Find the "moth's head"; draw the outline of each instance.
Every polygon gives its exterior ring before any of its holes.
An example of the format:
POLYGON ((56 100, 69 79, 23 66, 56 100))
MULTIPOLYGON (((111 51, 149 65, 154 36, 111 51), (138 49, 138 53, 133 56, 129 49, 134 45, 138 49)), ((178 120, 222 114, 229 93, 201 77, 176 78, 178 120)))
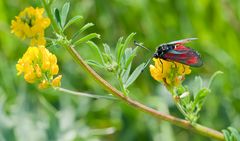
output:
POLYGON ((164 52, 164 51, 168 50, 168 45, 166 44, 162 44, 158 47, 158 51, 164 52))
POLYGON ((153 56, 155 58, 157 58, 167 49, 165 44, 163 44, 159 45, 159 46, 156 50, 153 56))

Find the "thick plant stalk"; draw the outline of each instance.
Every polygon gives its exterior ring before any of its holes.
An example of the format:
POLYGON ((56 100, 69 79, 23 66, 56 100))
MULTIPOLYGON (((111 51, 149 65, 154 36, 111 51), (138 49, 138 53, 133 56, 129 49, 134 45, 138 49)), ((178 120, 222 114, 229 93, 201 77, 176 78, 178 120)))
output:
MULTIPOLYGON (((175 125, 186 129, 208 137, 223 141, 224 137, 222 133, 213 129, 197 124, 192 125, 189 121, 178 118, 164 113, 162 113, 156 110, 146 106, 136 101, 131 99, 128 97, 124 96, 124 94, 115 88, 100 76, 86 63, 74 48, 73 46, 65 44, 63 44, 64 47, 70 54, 76 62, 78 64, 90 75, 105 89, 129 105, 137 109, 142 111, 155 117, 158 119, 167 121, 175 125)), ((47 3, 46 0, 42 0, 42 2, 50 19, 51 19, 52 24, 55 31, 57 33, 64 36, 60 31, 61 31, 57 25, 55 20, 54 19, 52 14, 50 8, 47 3)))

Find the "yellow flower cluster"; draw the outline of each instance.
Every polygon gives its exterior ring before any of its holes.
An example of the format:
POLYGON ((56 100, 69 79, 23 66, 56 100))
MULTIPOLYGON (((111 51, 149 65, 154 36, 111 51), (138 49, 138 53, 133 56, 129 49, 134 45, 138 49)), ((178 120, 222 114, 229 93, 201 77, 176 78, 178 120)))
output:
POLYGON ((19 75, 23 73, 24 74, 24 78, 27 82, 32 83, 39 83, 38 87, 41 89, 51 87, 49 86, 55 87, 59 87, 61 82, 62 75, 58 75, 58 76, 54 78, 53 76, 58 74, 59 68, 57 64, 57 59, 55 55, 51 53, 43 46, 36 47, 32 46, 34 47, 29 47, 21 59, 20 58, 17 64, 16 63, 16 68, 18 72, 18 76, 19 75))
POLYGON ((170 62, 162 59, 158 59, 154 58, 153 60, 155 64, 154 65, 150 65, 150 72, 152 77, 156 80, 162 82, 165 86, 170 87, 176 87, 180 85, 181 83, 185 78, 185 74, 190 74, 191 72, 190 67, 186 65, 180 63, 174 62, 170 62))
POLYGON ((23 10, 19 15, 15 17, 15 20, 12 20, 11 31, 13 33, 20 38, 25 39, 30 39, 31 41, 30 46, 27 50, 23 56, 16 65, 17 73, 19 75, 24 74, 24 78, 27 82, 32 83, 37 83, 39 88, 58 87, 60 86, 61 82, 62 75, 54 76, 58 74, 59 68, 57 64, 57 60, 56 56, 48 51, 45 47, 46 41, 44 35, 44 31, 50 24, 50 18, 44 18, 43 16, 44 8, 38 8, 28 7, 23 10))
POLYGON ((19 15, 15 17, 15 20, 12 20, 11 25, 11 32, 13 33, 20 38, 25 39, 30 39, 31 41, 30 45, 32 46, 45 45, 46 43, 44 36, 44 31, 50 24, 50 19, 48 18, 44 18, 42 15, 44 11, 44 9, 42 8, 38 8, 34 9, 33 7, 27 7, 29 8, 25 8, 19 15))

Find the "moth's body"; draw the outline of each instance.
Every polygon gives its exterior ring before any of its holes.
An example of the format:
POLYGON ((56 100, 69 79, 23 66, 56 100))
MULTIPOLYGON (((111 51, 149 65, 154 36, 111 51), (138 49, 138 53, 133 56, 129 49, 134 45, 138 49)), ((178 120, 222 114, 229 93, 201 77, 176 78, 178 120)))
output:
POLYGON ((165 60, 166 60, 168 59, 164 57, 164 54, 168 52, 169 50, 173 50, 175 47, 175 46, 171 44, 172 45, 165 44, 163 44, 159 46, 153 56, 155 57, 153 58, 161 58, 165 60))

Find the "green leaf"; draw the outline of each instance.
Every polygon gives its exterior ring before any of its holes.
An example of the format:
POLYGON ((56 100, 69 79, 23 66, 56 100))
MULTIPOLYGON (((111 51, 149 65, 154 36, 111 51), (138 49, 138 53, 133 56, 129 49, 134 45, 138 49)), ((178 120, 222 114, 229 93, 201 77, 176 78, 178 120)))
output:
POLYGON ((228 130, 224 129, 225 130, 222 130, 224 137, 225 141, 232 141, 230 140, 231 136, 228 130))
POLYGON ((84 18, 81 16, 76 16, 74 17, 68 21, 66 25, 64 26, 63 31, 65 31, 68 27, 74 23, 82 20, 84 18))
POLYGON ((222 131, 224 135, 224 139, 227 141, 240 141, 240 134, 237 129, 236 129, 232 127, 228 127, 227 129, 222 130, 222 131))
POLYGON ((95 25, 92 23, 88 23, 86 24, 80 29, 80 33, 84 32, 84 31, 93 26, 95 25))
POLYGON ((203 81, 201 77, 200 76, 196 76, 194 80, 194 83, 198 86, 194 86, 196 87, 196 90, 194 91, 198 91, 203 88, 203 81))
POLYGON ((202 89, 203 87, 203 81, 201 77, 199 76, 198 75, 197 80, 199 83, 199 89, 202 89))
POLYGON ((200 90, 194 99, 193 105, 192 105, 194 109, 196 106, 197 106, 200 110, 202 106, 205 99, 205 98, 210 91, 209 89, 205 88, 204 88, 200 90))
POLYGON ((113 56, 109 46, 107 45, 109 44, 103 44, 105 54, 108 56, 108 61, 112 63, 113 62, 115 62, 115 57, 113 56))
POLYGON ((55 19, 56 19, 59 26, 60 27, 62 28, 61 23, 61 19, 59 10, 56 8, 54 10, 55 19))
POLYGON ((74 43, 75 46, 82 43, 87 42, 87 41, 92 39, 95 38, 100 38, 100 35, 96 33, 92 33, 87 35, 86 36, 81 38, 74 43))
POLYGON ((87 64, 92 65, 90 66, 95 66, 100 68, 104 68, 104 66, 97 62, 93 60, 86 60, 87 64))
POLYGON ((122 82, 125 83, 126 83, 127 80, 129 76, 131 68, 131 63, 129 64, 127 69, 122 71, 121 78, 122 76, 122 82))
POLYGON ((232 127, 228 127, 228 128, 231 133, 232 137, 235 137, 233 138, 237 140, 235 141, 240 141, 240 135, 237 129, 236 129, 232 127))
POLYGON ((112 62, 112 56, 110 54, 106 54, 105 52, 103 53, 102 54, 106 65, 107 64, 111 64, 112 62))
POLYGON ((123 41, 123 37, 120 37, 117 43, 115 51, 116 51, 116 56, 117 58, 116 57, 117 60, 118 65, 120 62, 120 50, 121 50, 123 46, 122 41, 123 41))
POLYGON ((80 34, 89 28, 95 25, 92 23, 88 23, 86 24, 77 32, 73 35, 72 39, 74 39, 80 34))
POLYGON ((216 71, 211 77, 209 81, 208 87, 209 89, 213 81, 216 77, 217 75, 222 74, 224 73, 221 71, 216 71))
POLYGON ((129 58, 133 51, 133 49, 131 48, 126 48, 125 51, 125 57, 124 57, 126 61, 128 58, 129 58))
POLYGON ((126 39, 124 43, 124 45, 122 51, 124 51, 127 47, 130 42, 134 36, 135 35, 137 34, 135 33, 131 33, 126 39))
POLYGON ((136 53, 138 49, 138 47, 137 47, 132 51, 130 56, 127 57, 129 58, 125 58, 128 60, 126 60, 124 68, 128 68, 129 64, 131 64, 131 63, 136 55, 136 53))
POLYGON ((181 85, 178 87, 177 86, 176 94, 177 92, 177 96, 179 96, 183 94, 183 93, 187 91, 185 87, 181 85))
POLYGON ((122 56, 121 61, 121 68, 124 70, 128 68, 126 67, 125 67, 127 60, 130 56, 132 53, 132 48, 126 48, 125 51, 124 56, 122 56))
POLYGON ((106 44, 103 44, 105 53, 110 55, 111 53, 110 47, 106 44))
POLYGON ((124 85, 125 88, 129 87, 137 78, 141 73, 144 67, 145 67, 145 63, 143 63, 137 67, 130 76, 124 85))
POLYGON ((123 45, 123 47, 122 45, 119 49, 118 47, 118 54, 117 52, 118 56, 117 55, 118 60, 117 58, 118 64, 119 64, 121 60, 123 54, 128 45, 132 39, 133 37, 136 33, 131 33, 126 39, 123 45))
POLYGON ((61 12, 61 24, 63 28, 66 22, 67 17, 69 10, 70 6, 70 2, 66 2, 63 6, 61 12))
POLYGON ((89 46, 96 50, 101 59, 101 60, 104 65, 105 62, 103 58, 102 52, 101 52, 99 48, 94 42, 90 41, 86 42, 89 46))

